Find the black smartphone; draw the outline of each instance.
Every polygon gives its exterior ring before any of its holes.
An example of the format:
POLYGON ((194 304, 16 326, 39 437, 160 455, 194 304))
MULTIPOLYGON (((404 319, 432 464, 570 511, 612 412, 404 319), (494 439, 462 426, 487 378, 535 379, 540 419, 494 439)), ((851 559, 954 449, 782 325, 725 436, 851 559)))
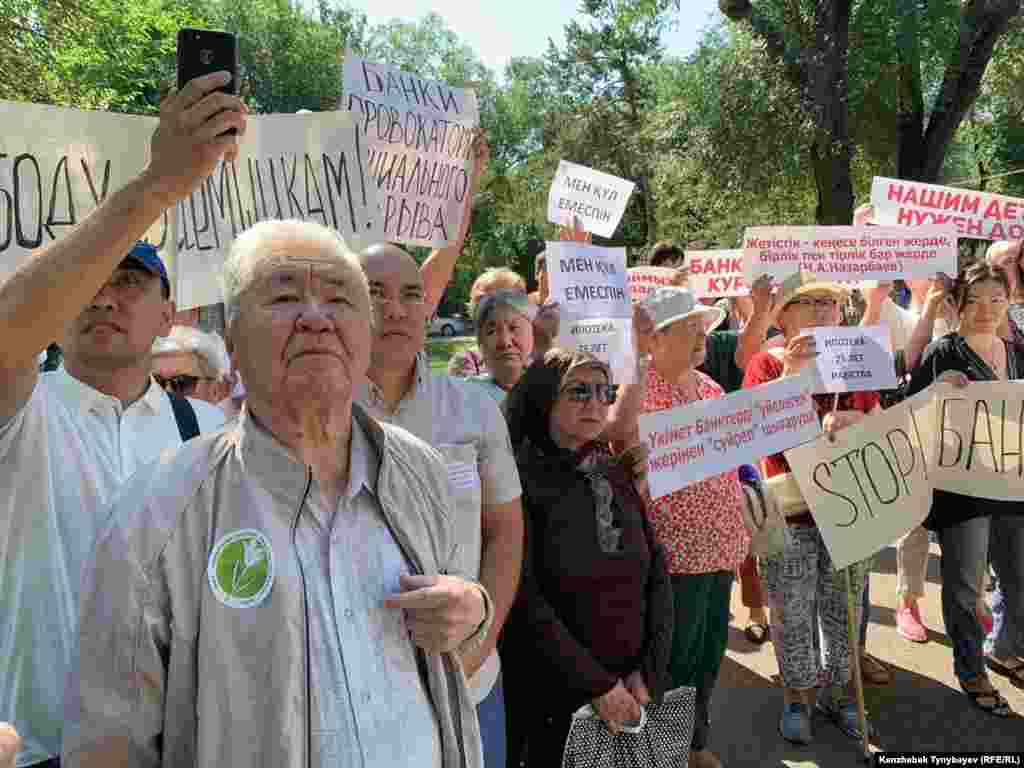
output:
MULTIPOLYGON (((231 74, 231 81, 219 90, 227 94, 237 95, 239 91, 238 66, 238 48, 236 35, 227 32, 189 28, 179 30, 177 41, 177 67, 178 89, 183 88, 190 80, 213 72, 226 71, 231 74)), ((227 133, 235 134, 235 129, 230 129, 227 133)))

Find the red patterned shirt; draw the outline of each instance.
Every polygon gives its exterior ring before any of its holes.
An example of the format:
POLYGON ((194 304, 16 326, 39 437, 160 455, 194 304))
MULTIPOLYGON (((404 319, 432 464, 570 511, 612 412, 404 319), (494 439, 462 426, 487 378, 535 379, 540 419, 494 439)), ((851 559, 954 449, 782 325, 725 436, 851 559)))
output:
MULTIPOLYGON (((668 573, 673 574, 698 574, 735 570, 745 558, 749 547, 749 536, 743 520, 743 497, 736 469, 690 485, 669 495, 649 502, 648 514, 659 541, 666 550, 668 573)), ((649 413, 689 404, 694 401, 687 398, 681 386, 669 384, 657 374, 653 367, 648 369, 646 397, 641 412, 649 413)), ((697 370, 699 400, 720 399, 725 392, 711 378, 697 370)))

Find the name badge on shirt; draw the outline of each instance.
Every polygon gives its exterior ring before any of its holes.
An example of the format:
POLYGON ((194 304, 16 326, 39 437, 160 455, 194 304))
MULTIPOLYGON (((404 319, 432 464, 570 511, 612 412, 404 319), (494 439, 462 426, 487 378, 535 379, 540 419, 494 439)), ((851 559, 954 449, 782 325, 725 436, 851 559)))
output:
POLYGON ((476 445, 471 444, 445 444, 438 447, 446 462, 450 486, 453 494, 458 494, 479 491, 481 484, 477 464, 477 458, 476 445))

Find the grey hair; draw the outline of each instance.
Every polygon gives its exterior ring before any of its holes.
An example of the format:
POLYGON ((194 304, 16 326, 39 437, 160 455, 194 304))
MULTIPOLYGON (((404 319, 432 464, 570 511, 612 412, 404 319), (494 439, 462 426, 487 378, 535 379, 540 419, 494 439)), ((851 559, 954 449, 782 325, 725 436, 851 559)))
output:
POLYGON ((190 326, 174 326, 167 337, 157 337, 152 348, 152 355, 179 353, 191 353, 196 355, 204 366, 220 381, 230 381, 230 361, 224 340, 217 333, 208 333, 190 326))
POLYGON ((221 272, 221 280, 224 298, 226 324, 229 330, 238 316, 242 294, 250 286, 256 267, 270 256, 268 246, 274 243, 287 242, 298 242, 321 246, 351 268, 353 274, 357 275, 369 305, 369 286, 359 260, 341 236, 335 231, 316 223, 294 219, 261 221, 245 231, 234 240, 221 272))

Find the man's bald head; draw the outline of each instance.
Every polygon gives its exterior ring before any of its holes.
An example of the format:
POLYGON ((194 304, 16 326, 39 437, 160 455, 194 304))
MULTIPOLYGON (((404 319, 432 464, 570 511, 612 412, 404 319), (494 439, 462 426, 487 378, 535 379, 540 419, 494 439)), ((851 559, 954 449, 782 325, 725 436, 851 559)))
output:
POLYGON ((368 282, 374 314, 374 328, 370 375, 382 370, 406 372, 415 362, 416 356, 423 350, 426 337, 427 312, 423 282, 418 265, 409 253, 400 247, 390 243, 382 243, 368 247, 360 253, 359 259, 368 282))

